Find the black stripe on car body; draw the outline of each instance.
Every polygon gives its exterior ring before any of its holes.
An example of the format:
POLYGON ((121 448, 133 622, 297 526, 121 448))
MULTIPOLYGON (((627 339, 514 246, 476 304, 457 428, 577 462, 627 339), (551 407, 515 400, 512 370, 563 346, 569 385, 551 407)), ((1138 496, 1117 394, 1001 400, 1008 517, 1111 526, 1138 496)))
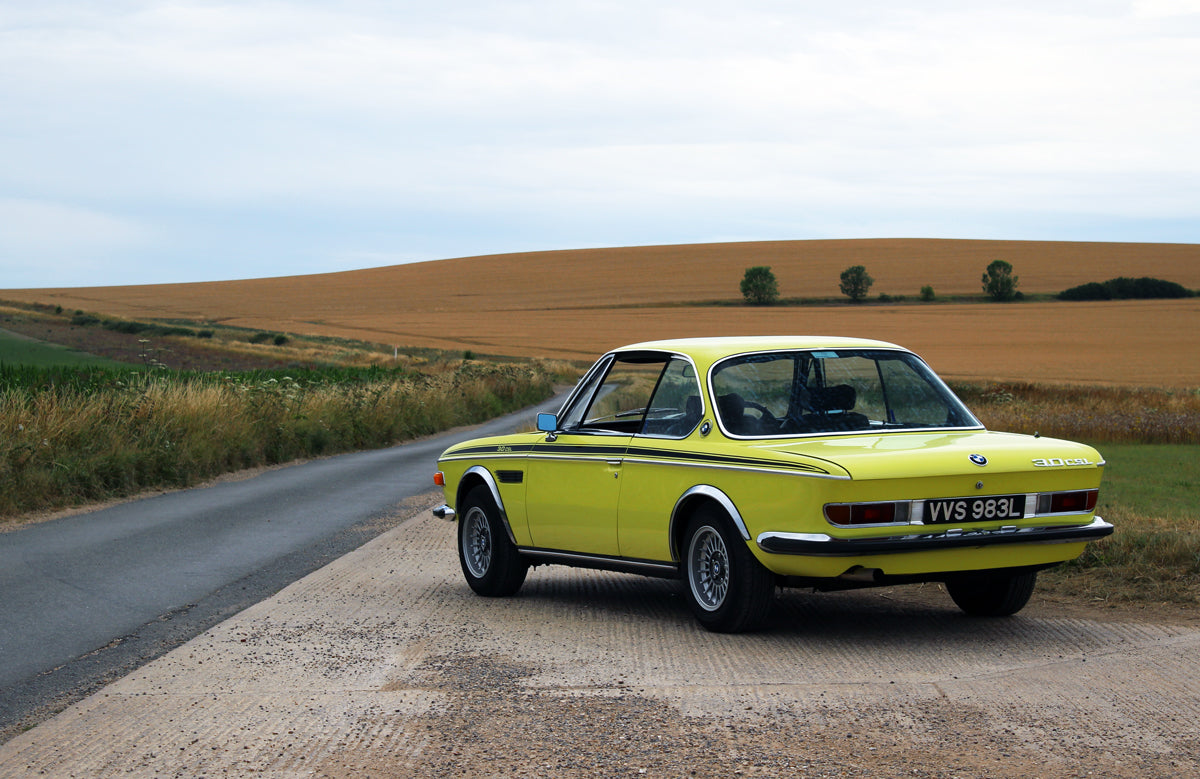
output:
POLYGON ((624 460, 655 461, 697 466, 751 468, 790 471, 823 475, 832 475, 829 470, 808 463, 792 462, 781 460, 652 448, 571 444, 540 444, 515 446, 507 451, 498 451, 495 445, 462 449, 445 456, 443 460, 471 458, 482 455, 493 457, 519 456, 523 457, 563 459, 583 459, 620 458, 624 460))

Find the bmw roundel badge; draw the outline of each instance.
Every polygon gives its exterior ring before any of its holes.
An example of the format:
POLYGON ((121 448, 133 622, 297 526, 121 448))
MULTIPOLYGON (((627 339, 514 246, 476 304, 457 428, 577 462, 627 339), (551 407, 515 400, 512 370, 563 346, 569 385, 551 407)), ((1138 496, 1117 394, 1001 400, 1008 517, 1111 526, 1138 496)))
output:
POLYGON ((969 458, 971 462, 979 466, 983 466, 987 465, 988 461, 986 457, 980 454, 970 454, 969 458))

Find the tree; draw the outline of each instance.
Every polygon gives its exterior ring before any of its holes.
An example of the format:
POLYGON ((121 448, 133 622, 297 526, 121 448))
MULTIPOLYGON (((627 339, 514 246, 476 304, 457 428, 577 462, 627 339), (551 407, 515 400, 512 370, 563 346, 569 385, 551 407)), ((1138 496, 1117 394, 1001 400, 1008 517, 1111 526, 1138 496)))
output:
POLYGON ((740 284, 740 288, 746 302, 751 305, 768 305, 774 302, 778 297, 779 293, 776 279, 769 266, 755 266, 746 268, 744 276, 740 284))
POLYGON ((982 290, 995 301, 1005 301, 1012 300, 1016 295, 1016 289, 1018 285, 1018 277, 1013 274, 1013 266, 1008 262, 1001 260, 994 260, 988 266, 982 277, 982 290))
POLYGON ((865 298, 874 281, 861 264, 844 269, 840 277, 840 290, 855 302, 859 302, 865 298))

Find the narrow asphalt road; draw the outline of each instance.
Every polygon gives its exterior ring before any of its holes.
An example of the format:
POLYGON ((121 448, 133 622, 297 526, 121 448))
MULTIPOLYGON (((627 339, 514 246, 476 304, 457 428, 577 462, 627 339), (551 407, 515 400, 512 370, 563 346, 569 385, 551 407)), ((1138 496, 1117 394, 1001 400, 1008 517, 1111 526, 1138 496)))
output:
MULTIPOLYGON (((503 433, 532 425, 534 410, 525 410, 482 425, 386 449, 348 454, 267 471, 252 478, 165 494, 29 526, 0 535, 0 740, 165 652, 392 527, 405 500, 431 491, 436 457, 449 444, 478 436, 503 433)), ((558 397, 535 410, 546 410, 562 401, 558 397)))

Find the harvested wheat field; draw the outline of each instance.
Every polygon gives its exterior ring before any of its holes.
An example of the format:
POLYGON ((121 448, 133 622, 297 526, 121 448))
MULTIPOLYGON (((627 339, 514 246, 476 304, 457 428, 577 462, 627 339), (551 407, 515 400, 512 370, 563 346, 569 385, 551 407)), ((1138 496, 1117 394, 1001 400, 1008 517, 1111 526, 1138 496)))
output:
POLYGON ((920 287, 931 284, 939 295, 979 294, 982 271, 995 258, 1011 262, 1025 294, 1053 293, 1078 284, 1121 276, 1152 276, 1200 289, 1200 245, 883 239, 871 240, 765 242, 596 249, 461 258, 342 273, 255 280, 124 287, 0 291, 1 297, 133 318, 186 319, 276 331, 349 337, 388 345, 436 347, 490 354, 585 359, 616 345, 653 338, 729 334, 802 333, 851 335, 896 341, 922 353, 942 375, 959 378, 1019 379, 1178 387, 1200 387, 1200 303, 1198 299, 1088 303, 915 303, 920 287), (904 305, 745 307, 677 304, 740 300, 740 278, 748 265, 771 265, 783 297, 839 297, 838 276, 845 267, 862 263, 876 280, 870 294, 905 295, 904 305))

